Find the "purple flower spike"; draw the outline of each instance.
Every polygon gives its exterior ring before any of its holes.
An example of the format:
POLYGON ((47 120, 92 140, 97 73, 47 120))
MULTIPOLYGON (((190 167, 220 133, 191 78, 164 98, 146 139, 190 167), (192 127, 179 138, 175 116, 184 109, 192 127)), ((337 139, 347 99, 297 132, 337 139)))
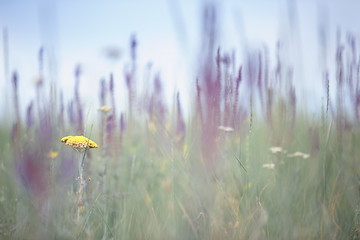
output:
POLYGON ((111 93, 112 94, 113 94, 114 88, 114 82, 113 75, 111 72, 110 77, 109 85, 109 89, 111 93))
POLYGON ((23 155, 18 155, 15 160, 16 168, 18 175, 20 178, 21 182, 26 189, 31 195, 38 204, 47 199, 48 195, 48 181, 47 177, 48 171, 47 172, 48 167, 40 153, 32 149, 26 149, 23 155))
POLYGON ((31 101, 27 108, 26 120, 26 124, 28 129, 32 127, 34 121, 33 120, 33 101, 31 101))
POLYGON ((39 73, 41 74, 43 72, 44 54, 44 47, 41 47, 39 50, 38 56, 39 66, 39 73))
POLYGON ((160 76, 161 75, 157 74, 154 80, 154 93, 157 94, 162 94, 162 89, 163 91, 162 85, 161 78, 160 80, 160 76))
POLYGON ((19 105, 18 90, 18 76, 17 72, 14 72, 13 75, 12 79, 13 89, 14 107, 14 108, 16 115, 16 121, 19 122, 20 122, 20 109, 19 105))
POLYGON ((67 107, 68 113, 69 121, 72 125, 73 124, 75 123, 74 108, 74 104, 72 100, 71 100, 69 104, 68 105, 68 109, 67 107))
POLYGON ((121 113, 120 118, 120 132, 123 133, 126 129, 126 125, 124 113, 121 113))
POLYGON ((17 72, 14 72, 13 75, 12 79, 12 83, 14 88, 14 91, 17 91, 18 89, 18 76, 17 72))
POLYGON ((111 134, 113 132, 114 128, 114 115, 112 114, 107 117, 107 122, 106 126, 107 134, 111 134))
POLYGON ((81 66, 79 65, 77 65, 75 69, 75 86, 74 91, 75 99, 79 99, 79 88, 80 80, 81 70, 81 66))
POLYGON ((114 132, 115 126, 115 119, 113 114, 112 114, 108 116, 106 120, 106 140, 105 144, 108 145, 112 142, 113 130, 114 132))
POLYGON ((60 106, 59 121, 61 127, 63 128, 64 126, 64 113, 65 109, 64 104, 63 93, 61 90, 60 95, 60 106))
POLYGON ((100 102, 101 106, 104 106, 106 103, 106 84, 105 79, 101 79, 100 84, 100 102))
POLYGON ((114 117, 114 124, 115 126, 116 110, 115 102, 114 89, 114 81, 113 74, 110 74, 109 87, 111 100, 112 110, 114 117))
POLYGON ((131 44, 130 42, 131 50, 131 57, 134 61, 136 58, 136 51, 138 43, 137 42, 135 34, 133 34, 131 38, 131 44))

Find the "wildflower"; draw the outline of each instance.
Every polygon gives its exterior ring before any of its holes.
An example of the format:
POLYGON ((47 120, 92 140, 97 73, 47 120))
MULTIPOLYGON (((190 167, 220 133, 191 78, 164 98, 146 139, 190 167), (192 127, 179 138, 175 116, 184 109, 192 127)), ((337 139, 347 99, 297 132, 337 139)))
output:
POLYGON ((119 124, 120 128, 120 132, 123 133, 125 130, 126 129, 126 125, 125 118, 123 113, 121 113, 120 118, 120 126, 119 124))
POLYGON ((273 163, 269 163, 267 164, 263 164, 262 166, 263 168, 274 169, 275 168, 275 164, 273 163))
POLYGON ((155 123, 153 121, 149 121, 147 124, 148 129, 151 133, 155 133, 157 130, 155 123))
POLYGON ((34 123, 33 118, 34 120, 33 113, 34 105, 33 101, 31 101, 27 108, 26 121, 27 128, 30 128, 33 124, 34 123))
POLYGON ((296 152, 288 155, 286 156, 291 158, 296 157, 303 157, 301 158, 306 159, 310 157, 310 156, 311 155, 300 152, 296 152))
MULTIPOLYGON (((83 214, 85 210, 85 201, 84 203, 85 196, 83 196, 87 193, 85 193, 86 182, 84 178, 84 161, 86 157, 86 153, 84 150, 82 156, 80 154, 79 165, 79 178, 78 176, 79 184, 79 188, 77 192, 76 193, 78 196, 77 205, 78 209, 77 214, 79 220, 81 214, 83 214)), ((66 136, 61 139, 61 143, 62 142, 72 147, 76 150, 80 152, 81 150, 93 148, 98 148, 97 144, 91 140, 83 136, 66 136)))
POLYGON ((52 159, 57 157, 58 156, 58 152, 54 152, 52 151, 48 153, 47 156, 47 157, 52 159))
POLYGON ((235 130, 231 127, 225 126, 219 126, 218 129, 219 130, 226 132, 232 132, 235 130))
POLYGON ((121 49, 118 48, 114 46, 110 46, 105 49, 104 50, 104 54, 108 59, 115 60, 119 59, 121 57, 122 53, 121 49))
POLYGON ((98 110, 104 113, 106 113, 112 111, 112 107, 107 106, 103 106, 99 108, 98 109, 98 110))
POLYGON ((77 150, 93 148, 98 148, 98 146, 96 143, 89 139, 83 136, 69 136, 62 138, 60 141, 76 149, 77 150))
POLYGON ((35 85, 39 87, 42 86, 43 82, 44 82, 44 77, 42 75, 38 75, 40 76, 35 77, 34 81, 35 85))
POLYGON ((247 190, 251 188, 252 188, 252 183, 248 183, 244 185, 243 190, 247 190))
POLYGON ((275 147, 270 147, 269 150, 274 154, 278 153, 285 152, 281 147, 273 146, 275 147))

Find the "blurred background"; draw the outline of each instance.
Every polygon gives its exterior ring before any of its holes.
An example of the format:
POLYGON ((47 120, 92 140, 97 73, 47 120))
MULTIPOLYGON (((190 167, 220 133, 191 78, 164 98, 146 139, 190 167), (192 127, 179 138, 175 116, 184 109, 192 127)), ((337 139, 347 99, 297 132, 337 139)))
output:
MULTIPOLYGON (((202 7, 207 1, 174 0, 134 1, 115 1, 91 2, 83 0, 69 1, 31 0, 27 1, 15 0, 0 0, 0 24, 1 30, 0 85, 2 89, 10 84, 9 74, 16 69, 20 74, 23 83, 20 87, 22 108, 34 97, 34 91, 25 91, 31 88, 39 77, 38 54, 40 48, 44 48, 44 62, 46 73, 63 89, 65 101, 72 93, 65 90, 74 87, 73 69, 80 63, 85 86, 79 90, 89 101, 88 105, 94 104, 91 97, 97 94, 98 81, 111 72, 117 78, 122 78, 125 67, 123 63, 129 59, 130 55, 128 45, 131 36, 136 36, 138 43, 138 65, 139 75, 145 75, 150 65, 153 72, 159 72, 165 85, 165 97, 169 100, 173 98, 174 90, 182 92, 185 110, 190 103, 188 96, 196 77, 202 29, 201 21, 203 16, 202 7)), ((359 2, 354 0, 338 1, 334 0, 302 1, 282 0, 260 1, 244 1, 226 0, 215 2, 218 9, 218 36, 215 43, 225 51, 235 51, 237 63, 241 63, 248 49, 264 46, 268 47, 271 67, 276 64, 276 48, 280 42, 283 49, 283 60, 293 66, 294 82, 302 87, 297 90, 305 105, 315 111, 321 105, 322 85, 321 79, 324 69, 333 69, 337 31, 350 32, 356 35, 359 31, 358 18, 359 2)), ((125 94, 124 81, 119 80, 118 98, 125 94)), ((3 95, 1 107, 6 109, 3 95)), ((144 86, 143 81, 139 81, 139 87, 144 86)))

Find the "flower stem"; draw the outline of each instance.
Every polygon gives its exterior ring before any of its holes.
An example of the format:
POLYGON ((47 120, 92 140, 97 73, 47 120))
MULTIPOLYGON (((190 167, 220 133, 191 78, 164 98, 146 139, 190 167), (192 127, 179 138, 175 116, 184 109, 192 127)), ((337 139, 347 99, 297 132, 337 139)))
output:
POLYGON ((80 216, 84 209, 85 208, 84 203, 85 186, 86 182, 85 182, 83 174, 84 174, 84 161, 86 157, 86 148, 83 154, 80 159, 79 164, 79 183, 78 198, 77 207, 78 205, 77 217, 79 221, 80 217, 80 216))

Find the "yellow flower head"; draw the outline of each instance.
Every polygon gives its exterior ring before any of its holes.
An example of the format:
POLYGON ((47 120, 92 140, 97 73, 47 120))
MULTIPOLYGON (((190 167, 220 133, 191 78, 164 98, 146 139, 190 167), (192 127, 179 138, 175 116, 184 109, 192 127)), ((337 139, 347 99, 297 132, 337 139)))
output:
POLYGON ((98 148, 98 146, 96 143, 89 139, 83 136, 69 136, 62 138, 60 141, 78 150, 85 149, 94 148, 98 148))

